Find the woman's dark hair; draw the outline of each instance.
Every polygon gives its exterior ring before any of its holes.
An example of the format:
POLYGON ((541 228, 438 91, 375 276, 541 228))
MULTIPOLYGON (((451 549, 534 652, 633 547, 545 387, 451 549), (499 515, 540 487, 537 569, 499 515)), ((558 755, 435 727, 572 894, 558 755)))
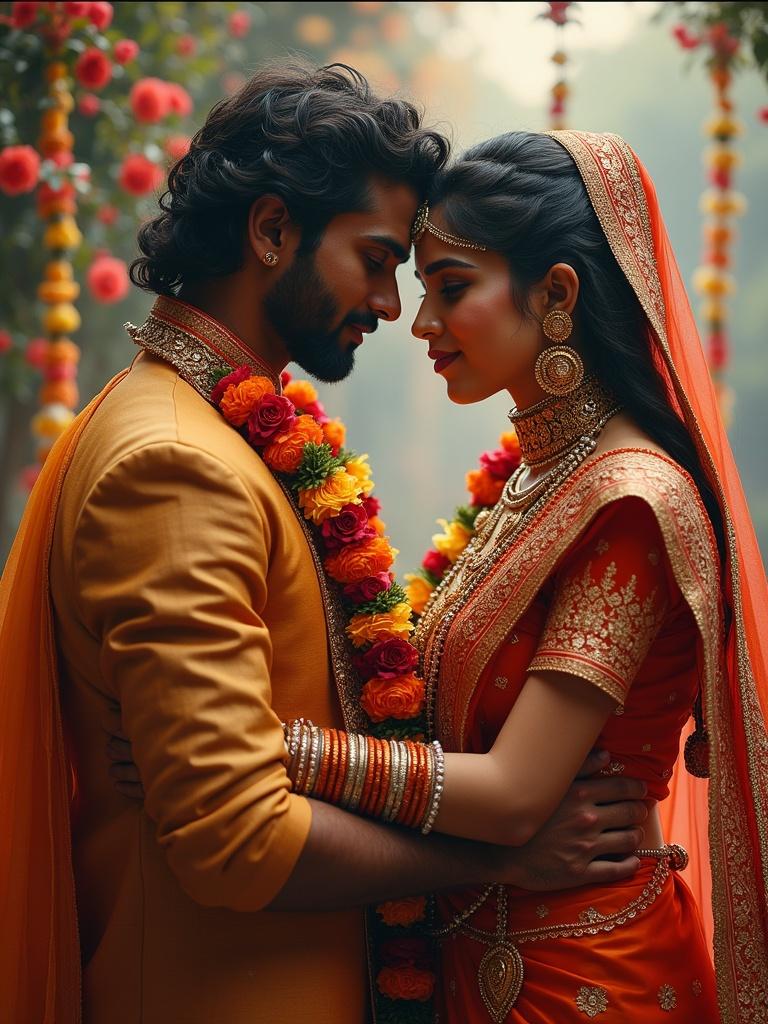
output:
POLYGON ((520 308, 529 313, 528 292, 559 261, 574 267, 581 283, 575 310, 583 339, 585 359, 591 371, 608 386, 633 420, 691 475, 705 504, 723 557, 725 546, 723 525, 719 505, 685 424, 672 406, 653 356, 645 316, 638 300, 615 259, 595 213, 575 164, 565 149, 549 136, 525 132, 511 132, 474 146, 436 179, 430 198, 432 205, 439 203, 449 231, 487 246, 507 258, 512 274, 513 297, 520 308))
POLYGON ((340 213, 367 209, 370 179, 374 176, 411 185, 422 199, 448 155, 449 143, 438 132, 422 129, 419 111, 411 104, 399 98, 379 99, 359 72, 341 63, 315 69, 298 61, 266 63, 236 94, 216 104, 193 139, 188 153, 170 170, 167 192, 159 199, 163 212, 139 228, 138 243, 143 256, 134 261, 130 271, 133 282, 145 290, 173 296, 184 282, 229 274, 240 268, 247 211, 255 199, 266 193, 282 197, 292 217, 302 228, 302 251, 312 251, 330 220, 340 213))

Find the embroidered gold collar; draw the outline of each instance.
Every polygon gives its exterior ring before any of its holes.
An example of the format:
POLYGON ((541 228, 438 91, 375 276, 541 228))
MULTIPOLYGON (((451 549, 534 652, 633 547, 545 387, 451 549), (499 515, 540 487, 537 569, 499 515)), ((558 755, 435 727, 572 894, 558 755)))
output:
POLYGON ((264 375, 272 381, 278 394, 282 391, 279 376, 253 353, 239 338, 211 316, 181 300, 160 295, 155 302, 145 323, 138 327, 128 322, 124 327, 137 345, 173 366, 182 378, 207 400, 222 368, 233 369, 243 365, 249 366, 255 373, 264 375))

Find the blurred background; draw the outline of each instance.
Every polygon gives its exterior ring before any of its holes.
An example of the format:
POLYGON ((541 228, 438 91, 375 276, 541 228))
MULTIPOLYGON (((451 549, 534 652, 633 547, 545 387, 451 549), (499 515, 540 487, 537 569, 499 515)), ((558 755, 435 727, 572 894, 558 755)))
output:
MULTIPOLYGON (((238 87, 263 58, 299 52, 319 62, 342 61, 361 69, 380 90, 407 95, 426 111, 426 120, 449 132, 457 152, 481 139, 512 129, 540 130, 560 126, 619 133, 629 141, 651 172, 700 324, 765 558, 768 548, 768 479, 764 440, 768 433, 768 92, 765 71, 768 55, 765 4, 587 3, 309 3, 0 3, 0 563, 4 561, 40 459, 71 417, 136 352, 121 325, 144 320, 153 298, 128 287, 124 266, 135 254, 135 227, 154 210, 163 177, 213 103, 238 87)), ((471 407, 452 406, 421 344, 409 335, 419 293, 410 263, 399 270, 404 316, 367 339, 350 380, 319 391, 329 413, 347 422, 349 446, 369 454, 401 574, 417 567, 440 518, 468 500, 463 476, 507 426, 508 395, 471 407)))

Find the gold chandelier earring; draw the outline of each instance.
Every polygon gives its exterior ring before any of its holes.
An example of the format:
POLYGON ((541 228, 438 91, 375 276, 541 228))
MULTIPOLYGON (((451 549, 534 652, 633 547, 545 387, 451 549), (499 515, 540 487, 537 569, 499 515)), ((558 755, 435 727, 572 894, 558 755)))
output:
POLYGON ((584 367, 580 356, 572 346, 563 344, 571 335, 573 328, 573 322, 568 312, 554 308, 547 313, 541 324, 543 332, 547 338, 555 344, 544 349, 537 359, 535 366, 535 378, 540 387, 549 394, 559 396, 567 395, 576 389, 584 379, 584 367))

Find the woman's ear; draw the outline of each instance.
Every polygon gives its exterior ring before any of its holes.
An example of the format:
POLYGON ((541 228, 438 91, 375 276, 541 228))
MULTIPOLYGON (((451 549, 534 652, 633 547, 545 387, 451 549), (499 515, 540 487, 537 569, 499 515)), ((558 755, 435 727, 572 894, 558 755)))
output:
POLYGON ((575 270, 569 265, 565 263, 557 263, 551 267, 544 279, 544 284, 547 292, 548 302, 548 309, 560 309, 572 315, 579 293, 579 279, 575 270))

